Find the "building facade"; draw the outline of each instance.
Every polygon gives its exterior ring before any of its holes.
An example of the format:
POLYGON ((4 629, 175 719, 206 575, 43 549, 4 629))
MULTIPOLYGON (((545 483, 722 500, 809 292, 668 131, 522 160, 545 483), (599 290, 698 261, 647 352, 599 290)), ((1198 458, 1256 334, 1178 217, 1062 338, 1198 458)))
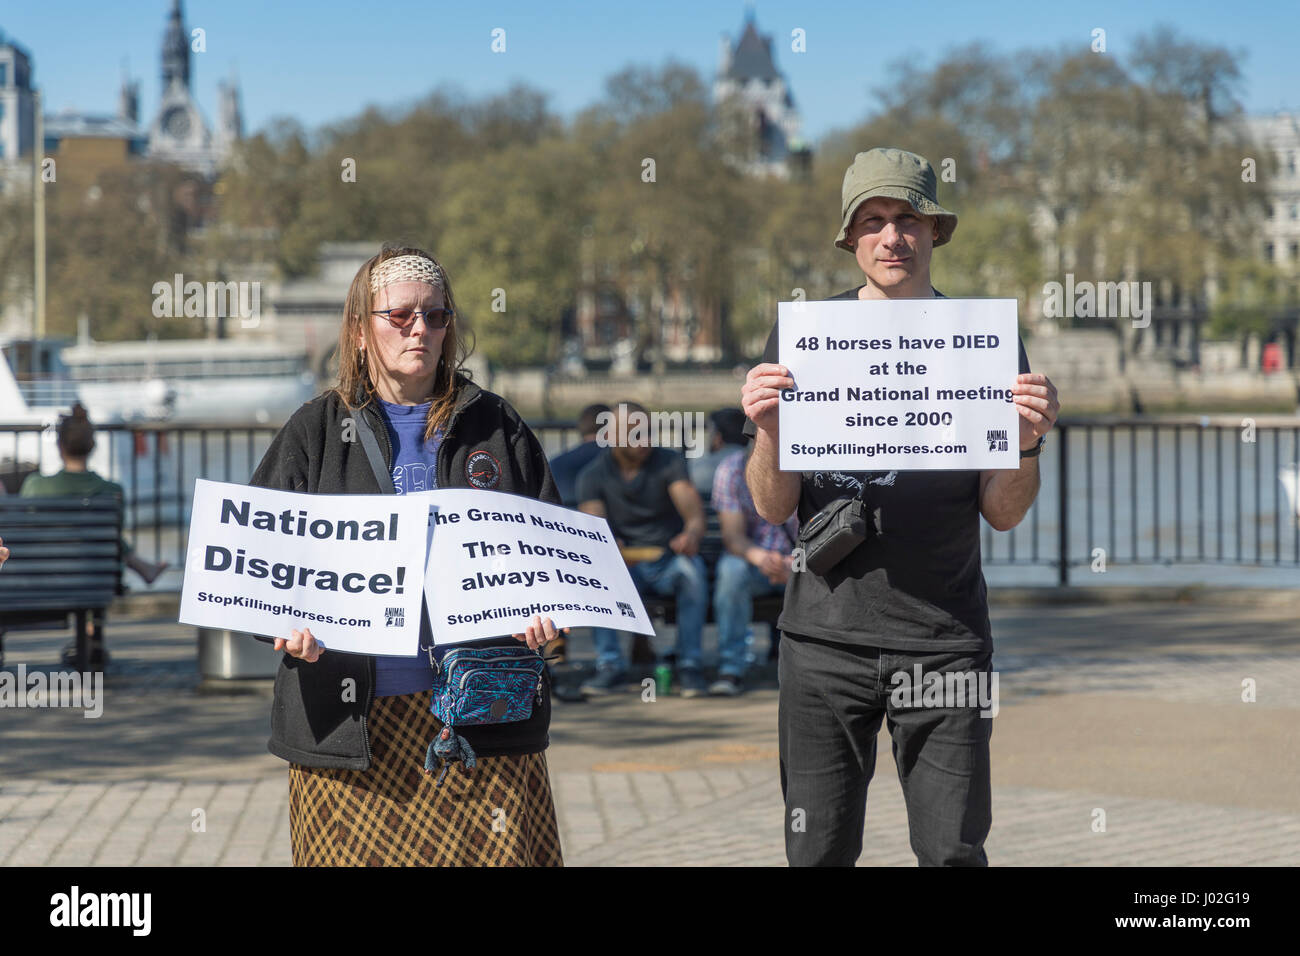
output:
POLYGON ((193 93, 192 48, 194 38, 186 28, 181 0, 173 0, 160 49, 160 100, 151 120, 145 125, 140 115, 140 83, 124 75, 115 116, 64 110, 44 116, 44 154, 55 159, 60 169, 75 170, 77 178, 91 180, 101 169, 143 157, 180 166, 211 181, 243 132, 238 87, 233 81, 219 84, 217 120, 215 129, 208 124, 193 93))
POLYGON ((724 34, 720 42, 719 66, 713 90, 715 102, 733 124, 732 133, 738 144, 737 153, 729 158, 740 168, 751 175, 771 175, 786 179, 806 170, 812 153, 800 138, 801 119, 786 80, 777 68, 772 49, 772 36, 759 33, 751 13, 740 35, 734 43, 724 34))
POLYGON ((1276 169, 1268 181, 1270 211, 1260 231, 1260 255, 1266 261, 1294 272, 1300 272, 1300 114, 1280 112, 1273 115, 1248 117, 1247 122, 1254 141, 1269 150, 1276 162, 1276 169))
POLYGON ((0 194, 17 187, 18 183, 30 183, 31 155, 35 138, 35 120, 31 59, 27 51, 0 33, 0 194))
MULTIPOLYGON (((152 158, 179 165, 213 178, 232 145, 242 138, 242 122, 238 91, 234 83, 222 83, 219 88, 218 123, 215 131, 210 129, 200 110, 192 91, 191 59, 192 35, 186 28, 180 0, 173 1, 161 48, 161 99, 147 133, 148 155, 152 158)), ((123 103, 131 102, 128 92, 124 90, 123 103)))

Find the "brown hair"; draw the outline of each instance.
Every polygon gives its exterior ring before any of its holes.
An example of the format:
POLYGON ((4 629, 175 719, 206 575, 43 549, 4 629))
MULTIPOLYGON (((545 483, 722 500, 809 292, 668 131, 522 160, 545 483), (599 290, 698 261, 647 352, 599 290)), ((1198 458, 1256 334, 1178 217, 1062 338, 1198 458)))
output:
MULTIPOLYGON (((338 348, 339 374, 335 391, 350 410, 359 410, 377 398, 371 372, 363 355, 372 354, 371 317, 373 301, 370 289, 371 270, 381 262, 400 256, 414 255, 430 260, 442 276, 445 307, 455 312, 456 308, 450 280, 445 270, 435 257, 420 249, 396 243, 384 243, 380 252, 361 266, 351 283, 346 298, 338 348), (366 353, 360 353, 356 344, 358 331, 366 344, 366 353)), ((473 350, 472 341, 468 342, 457 332, 459 316, 455 315, 447 325, 433 388, 432 404, 426 420, 425 439, 431 438, 436 429, 449 421, 459 393, 461 375, 469 378, 462 366, 473 350)))
POLYGON ((67 456, 81 458, 87 457, 93 451, 95 444, 93 425, 88 418, 87 410, 77 401, 68 415, 60 416, 56 432, 58 445, 67 456))

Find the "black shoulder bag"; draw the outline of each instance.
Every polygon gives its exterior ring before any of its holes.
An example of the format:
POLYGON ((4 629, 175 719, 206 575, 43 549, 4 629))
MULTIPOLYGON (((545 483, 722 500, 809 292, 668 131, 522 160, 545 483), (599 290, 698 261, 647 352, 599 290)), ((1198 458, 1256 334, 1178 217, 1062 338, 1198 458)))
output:
POLYGON ((874 522, 868 512, 864 497, 867 484, 863 481, 861 488, 855 497, 835 500, 811 518, 800 530, 798 541, 803 550, 805 568, 822 577, 876 532, 874 522))

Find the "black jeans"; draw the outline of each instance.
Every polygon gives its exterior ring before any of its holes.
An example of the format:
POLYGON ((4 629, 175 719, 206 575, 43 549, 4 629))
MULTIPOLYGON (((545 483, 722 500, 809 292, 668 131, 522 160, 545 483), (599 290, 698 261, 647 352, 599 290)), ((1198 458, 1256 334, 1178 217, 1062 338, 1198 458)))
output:
POLYGON ((983 845, 991 825, 991 791, 989 745, 992 721, 974 700, 966 706, 941 706, 952 698, 922 706, 898 688, 913 686, 919 663, 924 687, 926 673, 991 673, 992 651, 923 653, 823 641, 784 633, 779 658, 779 734, 780 776, 785 805, 785 844, 790 866, 853 865, 861 853, 868 787, 875 768, 877 735, 883 715, 886 719, 908 816, 910 843, 921 866, 988 866, 983 845), (907 675, 909 684, 895 683, 899 671, 907 675))

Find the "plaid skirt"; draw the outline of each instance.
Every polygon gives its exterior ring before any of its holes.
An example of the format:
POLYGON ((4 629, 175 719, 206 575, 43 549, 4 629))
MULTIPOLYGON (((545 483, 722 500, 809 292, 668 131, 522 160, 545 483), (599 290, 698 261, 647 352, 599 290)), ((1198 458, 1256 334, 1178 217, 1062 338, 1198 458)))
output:
POLYGON ((427 747, 442 725, 431 712, 431 691, 375 698, 367 719, 373 759, 367 771, 309 768, 291 762, 289 773, 291 842, 294 866, 562 866, 557 823, 544 752, 519 756, 480 757, 473 771, 453 763, 440 785, 423 769, 427 747))

